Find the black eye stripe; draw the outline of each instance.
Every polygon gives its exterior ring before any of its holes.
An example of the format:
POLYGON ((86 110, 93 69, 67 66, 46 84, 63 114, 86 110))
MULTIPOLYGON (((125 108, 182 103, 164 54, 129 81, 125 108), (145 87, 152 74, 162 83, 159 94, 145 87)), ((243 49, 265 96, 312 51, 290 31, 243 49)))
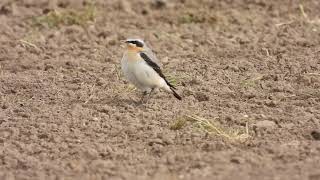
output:
POLYGON ((133 40, 134 41, 128 41, 126 42, 134 44, 138 47, 143 47, 143 43, 142 42, 133 40))

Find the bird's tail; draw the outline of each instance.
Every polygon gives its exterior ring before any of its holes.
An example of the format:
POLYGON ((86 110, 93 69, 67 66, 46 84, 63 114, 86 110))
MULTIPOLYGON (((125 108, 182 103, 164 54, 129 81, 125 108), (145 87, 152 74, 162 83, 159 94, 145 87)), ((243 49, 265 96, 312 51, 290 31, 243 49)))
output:
POLYGON ((175 91, 175 87, 172 85, 165 79, 166 84, 163 88, 168 92, 172 93, 178 100, 182 100, 182 97, 175 91))
POLYGON ((170 87, 170 89, 173 94, 178 100, 182 100, 182 97, 175 91, 173 87, 170 87))

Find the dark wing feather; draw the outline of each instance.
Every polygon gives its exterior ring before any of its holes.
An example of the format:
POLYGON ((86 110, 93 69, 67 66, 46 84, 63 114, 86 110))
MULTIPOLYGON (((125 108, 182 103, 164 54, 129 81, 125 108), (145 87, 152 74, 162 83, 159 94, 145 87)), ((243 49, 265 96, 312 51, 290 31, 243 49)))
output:
POLYGON ((166 78, 162 72, 160 67, 147 56, 148 55, 143 52, 140 52, 140 55, 148 65, 154 69, 158 74, 158 75, 164 79, 168 86, 174 89, 176 89, 175 87, 168 82, 166 78))

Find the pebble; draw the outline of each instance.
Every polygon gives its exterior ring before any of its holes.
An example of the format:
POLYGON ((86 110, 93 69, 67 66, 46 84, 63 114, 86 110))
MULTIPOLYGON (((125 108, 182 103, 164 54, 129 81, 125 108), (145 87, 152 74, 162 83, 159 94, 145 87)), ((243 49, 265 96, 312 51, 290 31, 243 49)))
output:
POLYGON ((159 138, 156 138, 151 140, 148 142, 148 145, 153 146, 155 144, 160 144, 161 145, 165 143, 159 138))
POLYGON ((272 121, 266 120, 261 121, 257 122, 254 126, 257 128, 273 129, 276 127, 276 123, 272 121))
POLYGON ((158 8, 162 8, 167 6, 167 0, 152 0, 152 6, 158 9, 158 8))
POLYGON ((311 132, 311 136, 312 136, 314 140, 316 140, 320 141, 320 131, 317 131, 315 130, 311 132))

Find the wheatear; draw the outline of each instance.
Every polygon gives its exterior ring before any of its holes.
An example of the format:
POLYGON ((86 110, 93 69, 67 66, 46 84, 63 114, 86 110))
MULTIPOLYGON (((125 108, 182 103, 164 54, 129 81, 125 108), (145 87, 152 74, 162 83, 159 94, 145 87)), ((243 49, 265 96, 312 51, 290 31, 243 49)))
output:
POLYGON ((182 100, 181 96, 176 93, 174 86, 170 84, 162 72, 160 67, 154 54, 153 53, 142 40, 138 39, 128 39, 124 42, 127 44, 127 48, 122 58, 121 63, 122 70, 127 80, 137 87, 138 89, 142 90, 144 95, 141 100, 142 102, 144 96, 149 93, 149 96, 156 88, 162 89, 173 94, 177 99, 182 100))

